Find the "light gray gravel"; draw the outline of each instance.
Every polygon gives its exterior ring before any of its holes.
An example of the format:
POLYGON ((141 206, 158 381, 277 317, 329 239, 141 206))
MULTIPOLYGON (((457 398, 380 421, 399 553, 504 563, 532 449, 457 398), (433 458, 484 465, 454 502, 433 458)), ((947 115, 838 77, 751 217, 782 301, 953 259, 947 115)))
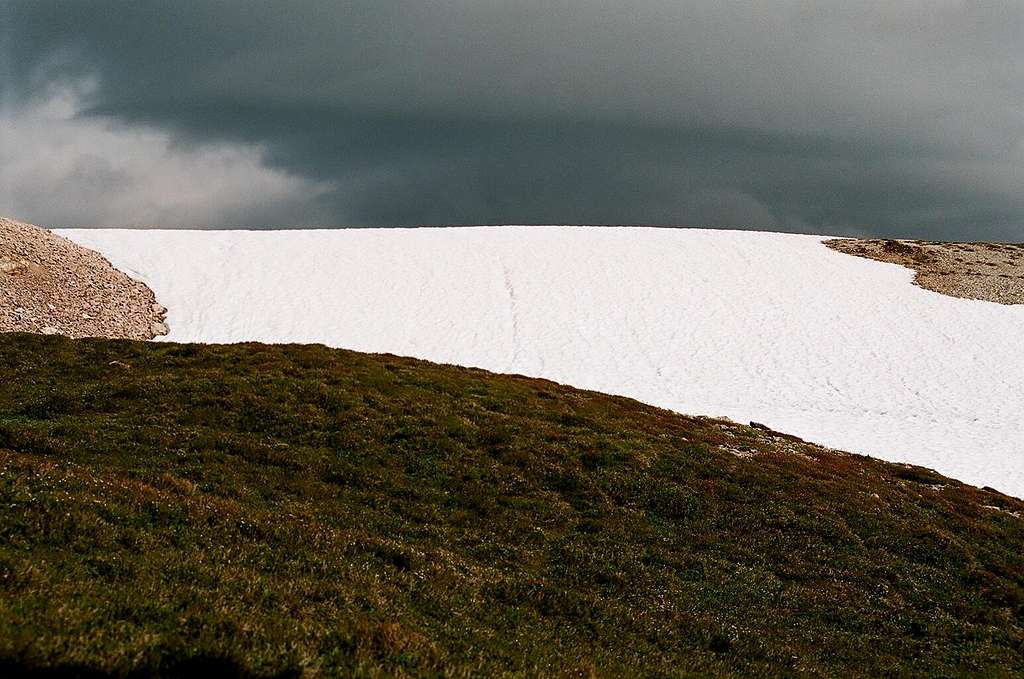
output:
POLYGON ((1024 245, 1001 243, 964 243, 905 240, 857 239, 832 239, 824 242, 828 247, 844 253, 905 266, 917 272, 913 283, 923 288, 958 298, 985 300, 1008 305, 1024 304, 1024 245))
POLYGON ((150 339, 159 334, 166 334, 166 310, 158 304, 152 291, 144 284, 116 269, 102 256, 39 227, 0 217, 0 332, 28 332, 76 337, 97 337, 139 339, 150 339))

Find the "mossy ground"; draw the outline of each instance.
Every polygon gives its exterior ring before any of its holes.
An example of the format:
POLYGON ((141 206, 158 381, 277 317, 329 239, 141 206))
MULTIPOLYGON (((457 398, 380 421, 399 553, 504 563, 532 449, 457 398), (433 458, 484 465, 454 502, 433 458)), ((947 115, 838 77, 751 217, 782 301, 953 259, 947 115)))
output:
POLYGON ((1024 657, 1024 502, 957 483, 929 471, 830 451, 761 429, 667 412, 631 401, 532 379, 313 346, 205 346, 6 335, 0 346, 0 670, 15 672, 182 674, 465 675, 958 675, 1021 676, 1024 657))

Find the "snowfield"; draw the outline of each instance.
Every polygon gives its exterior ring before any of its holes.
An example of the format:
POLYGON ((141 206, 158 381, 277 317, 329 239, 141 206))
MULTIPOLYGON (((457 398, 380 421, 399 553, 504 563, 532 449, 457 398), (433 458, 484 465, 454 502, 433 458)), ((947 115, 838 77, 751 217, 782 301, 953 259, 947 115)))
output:
POLYGON ((1024 307, 950 298, 913 286, 911 270, 842 254, 821 245, 821 237, 740 231, 566 227, 476 227, 462 228, 269 231, 65 230, 56 233, 105 254, 115 266, 146 282, 169 310, 170 340, 188 342, 315 342, 367 352, 384 352, 551 379, 579 387, 628 396, 679 412, 752 420, 836 448, 929 467, 969 483, 1024 497, 1024 307))

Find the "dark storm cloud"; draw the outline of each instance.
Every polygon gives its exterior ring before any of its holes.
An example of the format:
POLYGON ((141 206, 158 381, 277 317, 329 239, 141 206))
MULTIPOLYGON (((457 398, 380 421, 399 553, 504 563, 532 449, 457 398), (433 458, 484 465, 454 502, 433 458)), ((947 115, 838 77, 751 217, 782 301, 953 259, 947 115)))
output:
MULTIPOLYGON (((7 97, 20 107, 61 83, 92 82, 79 93, 83 114, 169 132, 180 149, 227 142, 259 148, 267 167, 316 184, 315 209, 297 210, 294 224, 313 220, 352 224, 482 223, 660 223, 944 237, 1024 239, 1024 205, 1019 184, 1024 162, 1024 9, 1017 2, 901 1, 846 3, 787 0, 737 2, 454 0, 322 2, 77 2, 14 2, 8 7, 11 41, 7 97)), ((249 211, 215 219, 269 226, 281 213, 249 211)))

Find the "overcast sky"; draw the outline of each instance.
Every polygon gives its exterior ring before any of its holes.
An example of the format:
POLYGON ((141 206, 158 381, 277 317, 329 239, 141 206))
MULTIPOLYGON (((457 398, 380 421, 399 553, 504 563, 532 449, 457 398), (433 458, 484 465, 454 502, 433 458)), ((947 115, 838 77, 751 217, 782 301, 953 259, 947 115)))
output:
POLYGON ((1024 241, 1024 2, 954 0, 741 0, 366 0, 212 1, 1 0, 0 213, 47 225, 197 227, 548 223, 690 225, 893 236, 1024 241))

